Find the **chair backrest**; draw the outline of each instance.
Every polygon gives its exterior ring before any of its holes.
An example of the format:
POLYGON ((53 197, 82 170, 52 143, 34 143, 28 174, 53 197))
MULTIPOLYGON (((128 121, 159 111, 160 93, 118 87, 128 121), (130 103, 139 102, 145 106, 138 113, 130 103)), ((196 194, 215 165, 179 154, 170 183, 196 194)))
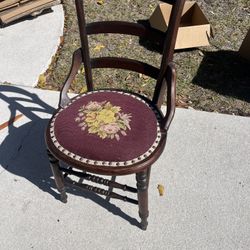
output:
POLYGON ((173 5, 167 30, 164 35, 158 31, 155 30, 146 25, 135 23, 119 21, 105 21, 86 24, 84 9, 83 0, 75 0, 80 34, 82 59, 84 64, 87 87, 89 91, 93 90, 92 68, 117 68, 130 70, 147 75, 157 80, 153 100, 154 104, 158 104, 162 91, 168 65, 172 62, 177 33, 185 0, 168 0, 162 1, 173 5), (90 58, 88 39, 88 35, 98 34, 100 33, 115 33, 139 36, 139 37, 160 42, 163 46, 163 50, 161 64, 159 69, 143 62, 126 58, 110 57, 90 58))

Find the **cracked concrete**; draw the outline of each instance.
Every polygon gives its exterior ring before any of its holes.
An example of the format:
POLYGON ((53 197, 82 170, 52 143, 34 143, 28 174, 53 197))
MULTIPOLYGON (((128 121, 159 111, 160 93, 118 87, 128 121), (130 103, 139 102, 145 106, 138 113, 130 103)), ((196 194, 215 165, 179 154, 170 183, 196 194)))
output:
MULTIPOLYGON (((149 193, 149 209, 150 213, 148 230, 144 232, 137 227, 138 213, 136 206, 111 199, 110 203, 98 195, 68 189, 68 204, 59 202, 46 154, 46 148, 44 142, 44 130, 53 110, 57 106, 58 98, 58 92, 49 91, 0 85, 0 94, 1 124, 15 114, 20 113, 25 115, 10 127, 0 131, 0 163, 2 167, 8 162, 8 169, 1 173, 0 192, 0 233, 1 249, 26 249, 30 248, 45 249, 181 249, 242 249, 246 250, 250 249, 250 215, 249 211, 250 203, 250 136, 249 132, 250 118, 209 113, 190 110, 177 109, 175 118, 169 132, 168 142, 165 150, 157 163, 153 165, 149 193), (159 196, 157 188, 158 184, 162 184, 165 188, 165 196, 159 196), (22 146, 17 158, 8 160, 15 155, 20 145, 22 146), (20 102, 20 98, 27 101, 20 102)), ((134 176, 118 177, 118 181, 134 186, 135 182, 134 176)))

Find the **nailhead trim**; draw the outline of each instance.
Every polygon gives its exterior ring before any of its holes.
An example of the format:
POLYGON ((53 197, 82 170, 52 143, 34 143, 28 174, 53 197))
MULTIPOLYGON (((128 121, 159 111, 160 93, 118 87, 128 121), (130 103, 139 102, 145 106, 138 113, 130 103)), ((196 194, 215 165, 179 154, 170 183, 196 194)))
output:
POLYGON ((67 156, 80 162, 85 163, 90 165, 118 167, 116 166, 129 166, 144 160, 145 159, 152 154, 152 153, 157 147, 158 146, 161 139, 161 135, 159 121, 161 117, 159 113, 153 106, 149 104, 139 97, 129 93, 125 92, 118 91, 112 90, 95 90, 97 91, 93 91, 85 93, 76 97, 64 107, 59 109, 59 110, 56 114, 51 121, 50 126, 50 133, 51 139, 57 149, 67 156), (62 111, 68 107, 74 102, 80 98, 94 93, 98 93, 99 92, 113 92, 121 94, 130 96, 142 102, 146 105, 155 113, 157 120, 157 135, 155 140, 151 147, 145 152, 141 155, 136 158, 126 161, 113 162, 107 161, 98 161, 90 159, 84 158, 81 156, 77 155, 72 152, 70 152, 61 145, 60 144, 57 140, 55 135, 54 128, 55 121, 57 117, 62 111))

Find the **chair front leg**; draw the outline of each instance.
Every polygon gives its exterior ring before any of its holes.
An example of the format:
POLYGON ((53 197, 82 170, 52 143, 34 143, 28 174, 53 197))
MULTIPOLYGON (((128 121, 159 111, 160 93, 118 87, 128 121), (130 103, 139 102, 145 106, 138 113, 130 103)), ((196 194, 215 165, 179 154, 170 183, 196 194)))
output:
POLYGON ((150 177, 151 171, 151 167, 152 166, 148 167, 147 172, 147 186, 149 186, 150 177))
POLYGON ((60 197, 62 202, 65 203, 67 202, 67 196, 65 187, 64 180, 62 173, 59 169, 59 161, 53 156, 49 150, 47 150, 48 155, 50 163, 50 168, 51 166, 52 171, 55 181, 55 183, 59 193, 60 193, 60 197))
POLYGON ((136 174, 137 185, 138 195, 139 214, 139 215, 141 219, 141 229, 146 230, 147 228, 148 223, 147 219, 149 214, 148 207, 148 187, 150 171, 150 166, 148 169, 136 174))

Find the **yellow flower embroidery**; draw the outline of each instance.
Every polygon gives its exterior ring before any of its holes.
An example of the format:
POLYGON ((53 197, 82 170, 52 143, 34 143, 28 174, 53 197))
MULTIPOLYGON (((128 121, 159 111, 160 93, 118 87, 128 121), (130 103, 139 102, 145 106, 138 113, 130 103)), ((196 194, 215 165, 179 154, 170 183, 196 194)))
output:
POLYGON ((96 134, 103 139, 107 138, 119 140, 121 135, 125 136, 128 134, 125 132, 127 129, 131 130, 129 123, 131 119, 131 114, 120 113, 121 109, 119 106, 114 106, 109 102, 106 101, 102 102, 92 102, 92 101, 85 105, 79 108, 78 116, 74 119, 78 123, 82 130, 88 129, 88 133, 92 134, 96 134))
POLYGON ((106 124, 108 124, 114 122, 115 122, 116 118, 115 117, 115 113, 111 110, 104 109, 100 111, 96 118, 97 121, 101 123, 102 122, 106 124))

